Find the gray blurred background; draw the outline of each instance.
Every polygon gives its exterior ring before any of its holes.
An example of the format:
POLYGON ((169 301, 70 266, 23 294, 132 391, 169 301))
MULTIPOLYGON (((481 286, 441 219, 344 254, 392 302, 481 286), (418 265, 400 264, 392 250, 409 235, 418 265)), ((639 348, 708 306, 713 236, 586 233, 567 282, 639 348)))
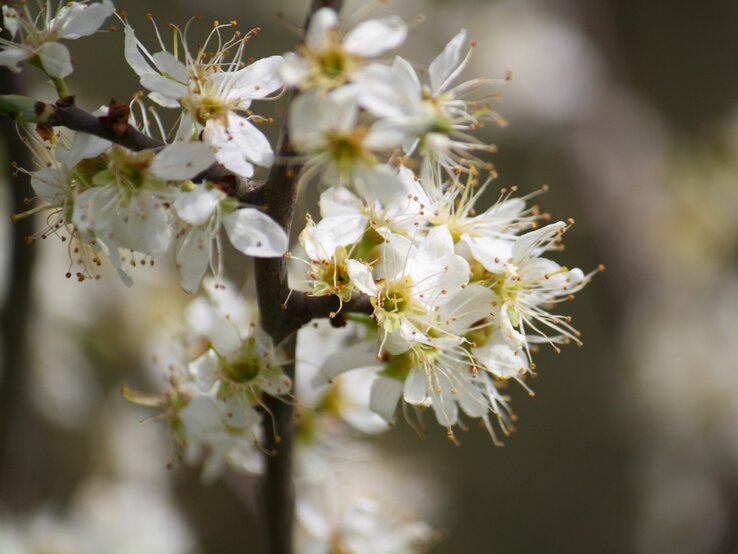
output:
MULTIPOLYGON (((376 13, 398 12, 409 21, 423 13, 426 21, 414 27, 402 55, 424 66, 462 26, 479 43, 466 75, 497 77, 513 71, 498 110, 511 122, 507 129, 486 129, 485 139, 498 145, 499 186, 515 185, 528 192, 548 183, 551 191, 537 200, 555 219, 576 219, 559 262, 589 270, 604 262, 608 269, 565 307, 584 336, 585 346, 565 348, 559 356, 544 348, 535 360, 540 376, 530 382, 535 399, 517 386, 509 387, 519 424, 504 448, 496 449, 482 429, 471 428, 456 449, 431 422, 422 440, 404 423, 380 441, 378 447, 396 462, 406 478, 434 491, 395 499, 442 529, 445 538, 432 551, 437 554, 486 553, 592 553, 738 554, 738 148, 738 2, 665 0, 400 0, 376 13)), ((74 523, 97 517, 103 537, 151 534, 151 552, 257 553, 251 480, 232 476, 204 486, 195 470, 165 464, 173 458, 159 424, 138 425, 150 413, 127 404, 117 392, 121 382, 144 389, 153 381, 151 339, 167 317, 179 312, 188 300, 166 268, 136 272, 134 289, 125 289, 111 273, 98 282, 68 282, 66 249, 57 241, 6 251, 2 283, 7 291, 3 331, 6 366, 0 391, 0 520, 20 527, 37 513, 73 513, 74 523), (17 321, 29 317, 28 357, 19 361, 17 321)), ((191 14, 203 15, 202 33, 212 19, 237 20, 242 30, 259 25, 264 31, 249 45, 255 58, 293 49, 299 35, 275 16, 301 25, 307 1, 159 0, 150 3, 117 0, 144 42, 153 48, 154 38, 144 14, 149 9, 158 23, 184 23, 191 14)), ((91 110, 113 98, 127 100, 140 87, 122 56, 121 31, 69 44, 77 63, 70 82, 81 106, 91 110)), ((53 90, 30 78, 25 84, 32 95, 51 101, 53 90)), ((238 284, 246 281, 246 268, 237 262, 226 269, 238 284)), ((24 176, 8 181, 13 189, 29 190, 24 176)), ((6 246, 13 237, 9 222, 1 232, 6 246)))

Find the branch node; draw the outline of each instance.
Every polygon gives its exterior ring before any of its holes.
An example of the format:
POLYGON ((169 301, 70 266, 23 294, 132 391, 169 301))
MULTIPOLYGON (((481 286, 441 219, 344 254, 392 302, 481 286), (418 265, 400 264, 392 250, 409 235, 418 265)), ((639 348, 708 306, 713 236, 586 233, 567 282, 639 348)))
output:
POLYGON ((57 100, 56 105, 61 108, 68 107, 75 105, 75 96, 73 95, 67 95, 57 100))

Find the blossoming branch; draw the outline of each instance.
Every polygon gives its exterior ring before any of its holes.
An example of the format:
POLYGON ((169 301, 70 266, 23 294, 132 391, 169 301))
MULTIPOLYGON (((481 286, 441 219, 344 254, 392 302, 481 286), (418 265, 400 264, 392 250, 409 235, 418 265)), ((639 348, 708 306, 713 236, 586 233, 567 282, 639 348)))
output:
MULTIPOLYGON (((513 430, 515 417, 504 389, 512 381, 530 391, 526 379, 537 370, 533 358, 540 345, 581 344, 580 334, 558 305, 573 298, 596 274, 559 265, 553 258, 574 221, 553 221, 531 201, 538 193, 518 197, 516 189, 493 191, 497 174, 488 156, 495 151, 477 132, 488 124, 507 126, 494 107, 508 78, 464 78, 475 44, 460 30, 425 68, 393 53, 405 42, 410 27, 397 15, 366 20, 342 19, 336 2, 313 2, 302 41, 295 51, 252 61, 247 51, 260 30, 239 31, 234 22, 217 23, 205 32, 196 19, 172 28, 172 42, 142 43, 124 14, 115 14, 123 26, 123 55, 146 93, 87 112, 76 106, 65 81, 74 69, 65 42, 94 34, 115 13, 111 1, 3 5, 5 36, 0 43, 0 64, 17 73, 29 65, 46 74, 60 99, 53 105, 17 95, 0 95, 0 113, 14 118, 39 167, 19 169, 30 176, 33 206, 15 218, 44 212, 46 225, 29 239, 57 237, 69 246, 70 272, 80 281, 100 278, 100 265, 110 263, 129 287, 133 284, 130 266, 152 264, 173 248, 182 289, 197 296, 186 313, 188 349, 168 368, 168 389, 154 394, 124 389, 127 399, 159 410, 178 452, 189 462, 204 462, 204 475, 214 477, 226 466, 245 473, 265 473, 268 553, 292 551, 291 457, 323 460, 338 443, 349 449, 358 436, 388 431, 401 412, 410 423, 427 410, 454 443, 465 419, 479 419, 497 445, 513 430), (223 275, 224 237, 243 255, 255 258, 256 297, 243 297, 223 275), (300 186, 320 190, 319 208, 306 217, 296 245, 288 242, 300 186), (278 102, 287 109, 280 142, 273 147, 261 126, 275 122, 261 114, 264 102, 278 102), (328 443, 321 434, 325 421, 334 421, 344 439, 328 443), (174 110, 176 125, 167 130, 156 110, 174 110), (304 324, 321 317, 332 321, 317 334, 304 324)), ((388 518, 379 504, 358 496, 341 505, 343 515, 333 518, 319 512, 309 493, 298 507, 301 552, 421 552, 433 536, 425 524, 406 518, 388 518)), ((308 470, 297 483, 317 484, 308 470)))

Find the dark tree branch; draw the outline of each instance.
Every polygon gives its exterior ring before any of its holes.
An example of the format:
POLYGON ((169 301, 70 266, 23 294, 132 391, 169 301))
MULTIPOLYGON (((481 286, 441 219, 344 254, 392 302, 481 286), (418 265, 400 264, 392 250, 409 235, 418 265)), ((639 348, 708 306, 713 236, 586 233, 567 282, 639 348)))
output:
MULTIPOLYGON (((265 440, 267 448, 274 453, 267 457, 265 474, 262 486, 263 511, 262 515, 263 529, 261 540, 263 554, 291 554, 293 549, 294 491, 292 476, 292 447, 294 432, 294 406, 269 396, 265 402, 272 415, 276 432, 272 433, 269 423, 265 423, 265 440)), ((256 258, 255 263, 256 283, 262 326, 276 344, 281 344, 288 358, 293 360, 296 347, 296 330, 318 313, 326 315, 338 307, 337 303, 330 304, 331 300, 311 299, 302 295, 293 295, 285 306, 290 292, 287 279, 287 256, 279 258, 256 258)), ((268 213, 281 225, 289 237, 298 190, 300 167, 287 161, 295 156, 288 135, 286 120, 290 104, 295 92, 291 90, 286 96, 285 117, 277 150, 277 159, 264 186, 260 189, 263 193, 262 204, 266 205, 268 213)), ((313 0, 307 15, 304 28, 308 28, 312 15, 319 9, 327 6, 339 11, 343 0, 313 0)), ((294 362, 283 369, 294 382, 294 362)))
MULTIPOLYGON (((165 143, 142 132, 127 122, 128 110, 127 106, 119 102, 111 102, 106 116, 96 116, 78 107, 73 96, 62 98, 54 104, 35 102, 22 96, 5 95, 0 98, 0 112, 15 118, 18 122, 36 123, 41 126, 62 126, 71 130, 92 135, 112 142, 134 151, 163 148, 165 143)), ((226 185, 226 192, 244 203, 258 205, 263 203, 261 189, 265 183, 261 181, 241 178, 218 163, 215 163, 192 179, 197 182, 205 180, 226 185)))
MULTIPOLYGON (((15 507, 28 496, 28 475, 22 471, 28 459, 23 460, 25 452, 18 446, 18 434, 22 433, 20 425, 28 422, 26 398, 26 388, 29 359, 28 333, 33 306, 32 277, 35 253, 26 243, 25 237, 33 234, 35 222, 33 216, 19 219, 10 229, 9 251, 8 255, 10 279, 0 314, 0 496, 9 507, 15 507)), ((6 169, 4 177, 10 177, 10 161, 24 165, 31 163, 28 149, 18 140, 10 120, 0 121, 0 137, 8 157, 1 156, 6 169)), ((19 183, 11 183, 11 210, 20 212, 27 208, 24 203, 26 193, 19 183)), ((1 71, 0 84, 5 91, 18 90, 22 87, 19 78, 8 71, 1 71)))
POLYGON ((314 319, 329 318, 337 325, 341 326, 346 314, 355 313, 370 315, 375 311, 369 296, 363 295, 354 296, 351 300, 342 304, 336 296, 311 296, 304 293, 293 292, 285 308, 285 326, 293 331, 297 331, 301 327, 314 319))
MULTIPOLYGON (((55 126, 63 126, 73 130, 93 135, 110 141, 135 151, 139 151, 147 149, 156 149, 162 147, 164 143, 143 133, 127 122, 120 127, 105 121, 104 116, 98 117, 93 115, 76 106, 74 98, 70 96, 60 100, 53 106, 53 111, 47 120, 49 124, 55 126)), ((39 106, 37 110, 45 109, 39 106)))

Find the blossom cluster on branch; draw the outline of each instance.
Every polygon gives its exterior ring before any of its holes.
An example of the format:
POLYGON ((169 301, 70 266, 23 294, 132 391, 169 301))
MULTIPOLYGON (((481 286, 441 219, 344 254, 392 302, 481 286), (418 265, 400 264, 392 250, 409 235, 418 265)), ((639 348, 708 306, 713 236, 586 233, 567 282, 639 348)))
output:
MULTIPOLYGON (((100 3, 68 2, 54 12, 49 2, 34 16, 27 5, 3 8, 4 25, 11 37, 0 42, 0 64, 19 72, 23 60, 41 69, 52 81, 61 99, 56 107, 10 95, 0 96, 0 110, 22 122, 38 123, 37 133, 19 127, 40 168, 29 172, 36 205, 18 217, 44 211, 47 225, 36 237, 58 236, 69 244, 70 262, 80 280, 96 276, 105 256, 130 286, 129 266, 152 264, 172 247, 184 291, 206 291, 188 309, 187 347, 169 370, 169 389, 158 396, 124 390, 130 400, 160 409, 177 449, 188 460, 205 460, 205 474, 214 476, 223 465, 252 474, 263 467, 264 433, 272 433, 267 396, 297 406, 298 456, 310 461, 321 451, 352 443, 356 434, 386 431, 395 421, 399 405, 406 416, 429 409, 453 441, 464 417, 481 420, 496 444, 512 430, 515 417, 503 389, 510 380, 522 384, 535 369, 533 355, 541 344, 580 343, 579 332, 555 308, 581 290, 594 274, 561 266, 549 257, 562 248, 562 236, 574 221, 553 221, 528 201, 539 192, 521 197, 504 188, 486 207, 497 174, 487 156, 496 149, 477 136, 485 124, 507 125, 492 107, 506 79, 462 78, 474 47, 463 30, 456 34, 425 70, 399 56, 382 58, 405 42, 409 25, 396 15, 347 24, 328 6, 313 12, 302 43, 294 52, 251 61, 246 48, 260 30, 240 33, 233 22, 215 23, 203 41, 191 42, 195 21, 173 29, 173 43, 143 44, 123 14, 124 56, 153 104, 177 113, 175 128, 167 129, 141 93, 127 105, 116 102, 93 113, 107 133, 70 133, 57 111, 71 101, 64 80, 73 70, 64 40, 93 34, 114 11, 109 0, 100 3), (286 312, 299 299, 334 298, 333 309, 310 316, 329 316, 343 331, 324 326, 319 336, 305 337, 311 327, 300 330, 296 360, 290 359, 260 326, 258 311, 223 276, 223 235, 247 257, 290 258, 293 298, 282 298, 286 312), (256 178, 274 165, 288 167, 287 177, 320 189, 319 217, 308 215, 296 250, 289 254, 288 223, 271 219, 278 205, 246 205, 231 184, 253 181, 253 189, 281 184, 256 178), (277 156, 260 126, 273 121, 254 110, 258 100, 286 103, 285 141, 277 156), (133 131, 156 147, 126 148, 133 131), (285 368, 297 361, 298 391, 285 368), (362 314, 351 311, 363 299, 362 314), (223 179, 211 178, 215 166, 223 179)), ((418 522, 408 527, 393 520, 380 532, 386 514, 373 499, 361 498, 331 523, 307 505, 297 511, 315 552, 394 552, 416 552, 428 542, 430 532, 418 522)))

